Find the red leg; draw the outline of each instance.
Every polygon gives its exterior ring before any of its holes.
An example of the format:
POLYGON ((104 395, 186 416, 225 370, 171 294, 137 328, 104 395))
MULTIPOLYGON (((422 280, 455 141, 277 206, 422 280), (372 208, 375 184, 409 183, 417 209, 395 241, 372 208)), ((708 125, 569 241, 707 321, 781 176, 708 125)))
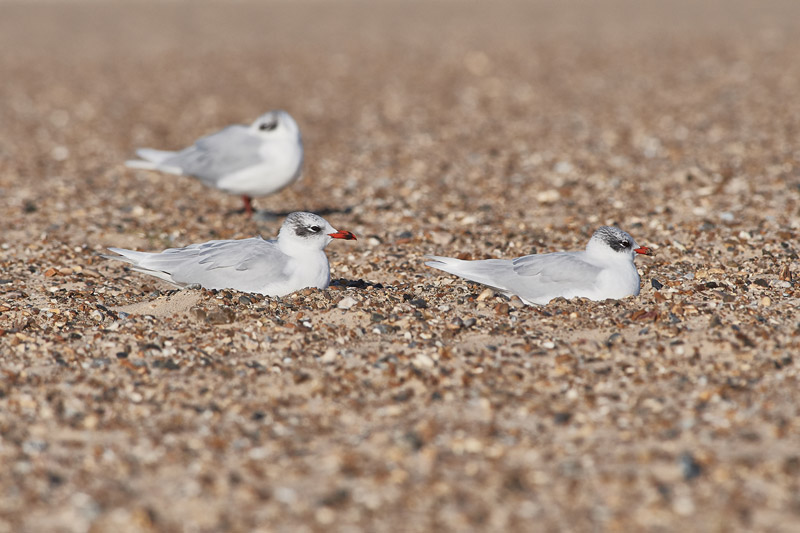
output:
POLYGON ((244 204, 244 209, 245 213, 248 217, 252 217, 253 213, 252 201, 251 197, 247 196, 248 195, 243 195, 242 197, 244 204))

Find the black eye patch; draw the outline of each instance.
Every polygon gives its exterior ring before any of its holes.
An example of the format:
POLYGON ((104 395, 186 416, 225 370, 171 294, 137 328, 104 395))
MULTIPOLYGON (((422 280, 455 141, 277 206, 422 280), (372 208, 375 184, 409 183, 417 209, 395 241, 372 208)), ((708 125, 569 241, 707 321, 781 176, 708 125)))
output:
POLYGON ((628 240, 613 240, 609 245, 613 250, 618 252, 630 248, 631 244, 628 240))
POLYGON ((295 235, 302 237, 307 237, 319 233, 322 229, 319 225, 307 226, 303 226, 301 225, 294 228, 295 235))
POLYGON ((276 123, 278 122, 270 122, 262 124, 259 127, 260 130, 265 131, 272 131, 276 129, 278 124, 276 123))

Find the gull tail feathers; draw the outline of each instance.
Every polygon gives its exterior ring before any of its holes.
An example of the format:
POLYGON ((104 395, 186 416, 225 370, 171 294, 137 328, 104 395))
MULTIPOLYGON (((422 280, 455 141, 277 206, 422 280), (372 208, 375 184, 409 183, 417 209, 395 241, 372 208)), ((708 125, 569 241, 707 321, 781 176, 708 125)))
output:
POLYGON ((447 257, 428 255, 426 265, 472 281, 502 290, 497 275, 498 271, 502 272, 503 266, 509 270, 513 268, 509 261, 496 259, 473 261, 466 261, 447 257))
POLYGON ((109 259, 122 261, 133 265, 137 265, 147 258, 151 253, 118 248, 113 247, 109 247, 108 250, 119 255, 102 254, 101 257, 109 259))
POLYGON ((136 153, 142 159, 136 160, 129 160, 125 163, 127 167, 136 169, 157 170, 174 174, 182 174, 182 168, 163 164, 166 160, 175 155, 175 152, 147 148, 137 149, 136 153))
POLYGON ((158 164, 162 163, 170 157, 176 154, 172 151, 170 151, 153 149, 149 148, 142 148, 136 150, 136 154, 143 160, 158 164))
POLYGON ((144 252, 140 252, 132 250, 109 247, 108 250, 118 255, 103 254, 100 256, 107 259, 118 260, 130 264, 132 270, 156 277, 177 287, 182 287, 183 285, 176 283, 168 272, 141 266, 141 263, 158 254, 144 252))

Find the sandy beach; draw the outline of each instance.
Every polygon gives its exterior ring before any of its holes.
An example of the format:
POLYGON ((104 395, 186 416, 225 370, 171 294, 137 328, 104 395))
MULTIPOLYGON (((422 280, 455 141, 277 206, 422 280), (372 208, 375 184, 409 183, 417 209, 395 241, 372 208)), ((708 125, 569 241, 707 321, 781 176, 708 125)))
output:
POLYGON ((0 12, 0 532, 40 532, 757 531, 800 532, 800 268, 800 2, 709 2, 395 1, 1 2, 0 12), (180 290, 101 257, 109 246, 152 251, 215 239, 276 236, 284 215, 309 210, 359 237, 328 246, 333 284, 276 298, 230 291, 180 290), (637 258, 641 294, 621 300, 560 299, 536 308, 423 265, 426 253, 480 260, 582 248, 598 225, 619 225, 656 254, 637 258), (124 167, 138 147, 178 149, 231 123, 248 123, 269 109, 286 109, 298 120, 306 150, 303 179, 276 195, 254 200, 255 207, 274 216, 245 217, 239 198, 207 188, 197 180, 124 167))

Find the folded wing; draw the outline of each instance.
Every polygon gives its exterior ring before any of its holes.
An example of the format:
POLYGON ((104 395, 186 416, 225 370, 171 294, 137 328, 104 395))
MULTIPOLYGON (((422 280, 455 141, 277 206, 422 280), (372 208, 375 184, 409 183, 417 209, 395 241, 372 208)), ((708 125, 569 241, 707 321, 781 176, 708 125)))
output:
POLYGON ((453 258, 430 256, 427 265, 494 288, 508 295, 516 295, 528 302, 543 304, 554 298, 562 296, 567 298, 591 293, 595 289, 599 273, 603 269, 584 261, 583 252, 562 253, 523 256, 512 261, 495 259, 474 261, 464 261, 453 258))
POLYGON ((180 168, 183 174, 194 176, 210 184, 218 182, 221 178, 248 167, 264 162, 259 152, 262 141, 257 137, 251 134, 246 126, 236 125, 226 128, 216 133, 200 139, 192 146, 178 152, 171 156, 164 159, 159 163, 159 167, 180 168))
POLYGON ((584 260, 584 252, 560 252, 540 255, 530 255, 518 258, 512 261, 514 275, 513 286, 508 287, 524 299, 532 301, 538 300, 551 299, 559 296, 570 297, 592 291, 595 287, 602 267, 591 264, 584 260))
POLYGON ((182 248, 168 249, 159 253, 146 253, 114 248, 109 249, 121 255, 108 257, 129 262, 135 270, 155 276, 180 286, 199 284, 206 289, 223 289, 235 286, 237 290, 248 292, 262 292, 267 285, 289 277, 289 257, 282 253, 274 240, 266 241, 258 237, 231 241, 211 241, 182 248))

